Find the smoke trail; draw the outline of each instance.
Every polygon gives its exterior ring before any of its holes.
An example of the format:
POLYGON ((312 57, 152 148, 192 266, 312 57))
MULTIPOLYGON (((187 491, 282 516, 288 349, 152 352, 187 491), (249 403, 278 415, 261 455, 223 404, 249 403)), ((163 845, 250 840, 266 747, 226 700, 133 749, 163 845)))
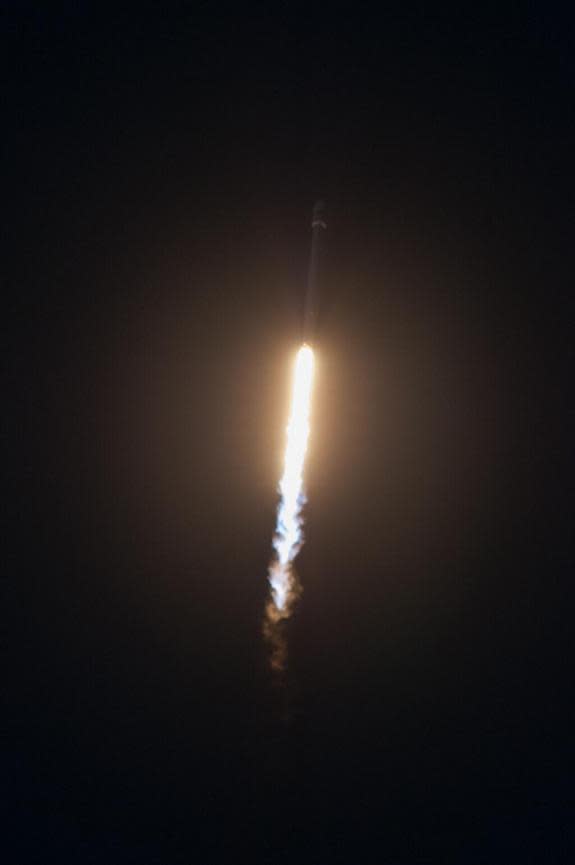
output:
POLYGON ((264 634, 271 647, 271 667, 279 671, 284 669, 286 664, 286 644, 281 623, 289 617, 294 603, 301 591, 292 563, 303 543, 303 526, 302 510, 305 500, 303 480, 303 472, 310 428, 310 410, 314 363, 313 350, 305 343, 298 351, 295 366, 290 414, 287 430, 287 441, 284 459, 284 471, 279 484, 280 500, 277 514, 276 531, 273 542, 275 553, 269 568, 270 598, 266 606, 264 625, 264 634))

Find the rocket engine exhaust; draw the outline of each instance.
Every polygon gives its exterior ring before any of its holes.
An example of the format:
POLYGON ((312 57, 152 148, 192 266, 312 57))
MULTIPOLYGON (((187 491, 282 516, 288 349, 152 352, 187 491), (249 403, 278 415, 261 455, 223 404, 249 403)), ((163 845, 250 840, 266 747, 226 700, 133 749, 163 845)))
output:
POLYGON ((309 435, 309 423, 314 360, 312 348, 304 344, 298 351, 295 365, 290 415, 287 431, 287 442, 284 460, 284 471, 279 484, 280 500, 277 515, 276 533, 273 542, 275 554, 269 568, 270 598, 266 606, 264 633, 271 646, 271 665, 274 670, 284 670, 286 662, 286 646, 281 624, 290 615, 294 602, 300 594, 300 586, 292 564, 303 543, 302 510, 305 500, 303 481, 303 471, 309 435))
POLYGON ((276 530, 273 543, 275 553, 269 568, 270 597, 266 605, 263 631, 271 650, 271 665, 273 670, 280 672, 285 669, 287 660, 287 647, 283 626, 284 621, 290 616, 294 603, 302 590, 292 564, 303 543, 303 522, 302 511, 305 503, 304 468, 310 429, 311 398, 314 369, 314 354, 311 345, 315 335, 319 296, 318 287, 318 273, 321 238, 326 226, 323 216, 323 204, 319 201, 314 207, 312 225, 312 243, 309 274, 304 315, 304 342, 297 354, 294 372, 290 413, 287 429, 287 440, 284 458, 284 471, 279 484, 280 500, 277 513, 276 530))

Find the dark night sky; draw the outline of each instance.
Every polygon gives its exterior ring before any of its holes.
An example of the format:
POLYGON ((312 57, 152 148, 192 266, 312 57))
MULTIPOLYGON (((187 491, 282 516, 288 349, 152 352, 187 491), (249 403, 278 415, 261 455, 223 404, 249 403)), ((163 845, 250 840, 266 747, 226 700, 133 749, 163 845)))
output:
POLYGON ((219 4, 142 4, 138 13, 104 10, 100 4, 6 3, 0 20, 3 94, 1 279, 3 286, 3 609, 6 665, 2 690, 3 861, 114 864, 309 863, 492 865, 574 861, 572 624, 572 289, 575 258, 573 156, 575 150, 573 22, 538 3, 516 10, 395 8, 377 12, 374 4, 251 4, 229 11, 219 4), (298 562, 305 593, 289 626, 290 674, 284 693, 273 687, 260 632, 286 418, 290 362, 300 337, 311 207, 318 194, 328 201, 329 233, 308 475, 307 542, 298 562))

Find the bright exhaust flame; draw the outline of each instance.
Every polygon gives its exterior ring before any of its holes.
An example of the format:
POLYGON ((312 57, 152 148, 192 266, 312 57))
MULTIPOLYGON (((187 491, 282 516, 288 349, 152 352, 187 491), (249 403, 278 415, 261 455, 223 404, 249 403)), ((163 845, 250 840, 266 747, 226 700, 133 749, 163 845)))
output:
POLYGON ((276 532, 273 543, 276 554, 269 567, 269 577, 271 596, 266 607, 264 632, 271 645, 272 651, 271 663, 273 668, 280 670, 285 667, 286 657, 285 639, 280 629, 281 621, 289 616, 294 602, 300 592, 297 578, 291 565, 303 542, 302 519, 302 509, 305 502, 303 473, 310 428, 310 411, 314 364, 314 356, 311 347, 304 344, 299 350, 296 358, 290 415, 287 430, 287 442, 284 459, 284 471, 279 484, 280 500, 277 516, 276 532))

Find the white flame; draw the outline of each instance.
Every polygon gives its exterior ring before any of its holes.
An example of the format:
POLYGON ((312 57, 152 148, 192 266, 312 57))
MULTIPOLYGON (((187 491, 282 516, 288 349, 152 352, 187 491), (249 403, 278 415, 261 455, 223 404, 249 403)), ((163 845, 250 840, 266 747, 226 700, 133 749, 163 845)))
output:
POLYGON ((268 609, 268 616, 276 621, 289 615, 289 605, 294 596, 295 590, 294 578, 290 566, 303 543, 302 520, 302 507, 305 502, 303 472, 310 428, 310 410, 314 363, 312 348, 304 344, 299 351, 296 359, 290 415, 287 430, 287 443, 284 460, 284 472, 279 484, 280 502, 278 509, 276 532, 273 543, 277 556, 270 566, 269 575, 273 605, 272 609, 268 609))

